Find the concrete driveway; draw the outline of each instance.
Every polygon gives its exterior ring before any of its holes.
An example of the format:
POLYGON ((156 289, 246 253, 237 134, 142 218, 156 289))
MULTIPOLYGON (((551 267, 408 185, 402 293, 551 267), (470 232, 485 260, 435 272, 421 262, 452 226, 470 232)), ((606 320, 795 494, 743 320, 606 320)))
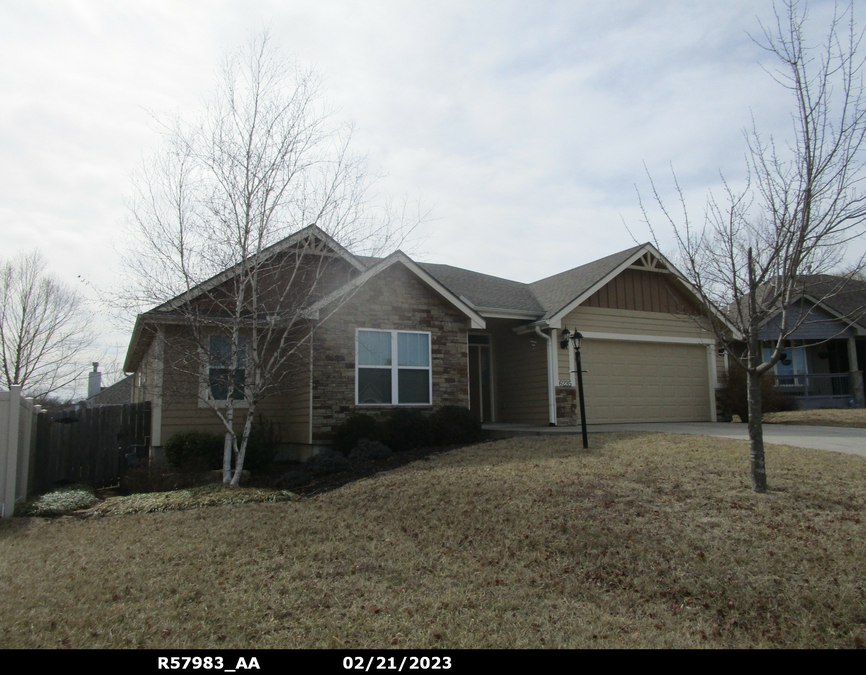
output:
MULTIPOLYGON (((763 424, 764 442, 834 451, 866 457, 866 429, 858 428, 763 424)), ((588 432, 594 433, 633 431, 641 431, 703 435, 748 440, 748 429, 745 423, 708 423, 649 423, 588 425, 588 432)), ((568 434, 580 434, 580 427, 534 427, 526 425, 506 424, 485 424, 484 428, 491 432, 507 435, 568 434)))
MULTIPOLYGON (((866 457, 866 429, 858 428, 763 424, 764 443, 784 444, 800 447, 834 451, 858 455, 866 457)), ((742 423, 645 423, 647 424, 588 425, 588 429, 594 432, 631 431, 650 431, 705 435, 748 440, 748 426, 742 423)))

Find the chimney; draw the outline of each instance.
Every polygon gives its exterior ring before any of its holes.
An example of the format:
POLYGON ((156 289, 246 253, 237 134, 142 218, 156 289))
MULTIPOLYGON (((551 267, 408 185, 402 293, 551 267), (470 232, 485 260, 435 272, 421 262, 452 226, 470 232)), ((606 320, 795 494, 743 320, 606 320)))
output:
POLYGON ((88 386, 87 399, 92 397, 101 392, 101 374, 98 370, 99 362, 92 362, 93 367, 93 371, 88 374, 88 386))

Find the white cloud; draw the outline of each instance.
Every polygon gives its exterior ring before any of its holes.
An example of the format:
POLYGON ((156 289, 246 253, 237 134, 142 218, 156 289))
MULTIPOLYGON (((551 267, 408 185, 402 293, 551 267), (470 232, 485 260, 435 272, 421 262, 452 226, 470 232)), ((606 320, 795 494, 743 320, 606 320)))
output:
MULTIPOLYGON (((644 162, 670 196, 670 164, 699 210, 707 187, 717 186, 719 169, 735 180, 741 175, 744 146, 741 133, 752 111, 761 126, 776 133, 787 132, 789 100, 756 63, 767 57, 745 33, 757 30, 756 11, 766 20, 770 6, 744 0, 699 4, 687 0, 592 2, 324 2, 155 1, 131 3, 85 1, 63 3, 10 0, 0 13, 0 258, 20 248, 41 247, 56 273, 71 283, 81 274, 100 286, 110 285, 117 274, 111 243, 121 231, 129 174, 158 141, 149 111, 195 111, 210 86, 221 55, 267 25, 287 53, 323 72, 331 102, 358 125, 357 144, 386 175, 379 188, 396 195, 417 195, 436 208, 420 253, 428 259, 529 281, 633 245, 620 219, 634 226, 639 240, 649 237, 640 227, 634 185, 647 189, 644 162)), ((832 2, 812 3, 816 25, 825 20, 832 2)))

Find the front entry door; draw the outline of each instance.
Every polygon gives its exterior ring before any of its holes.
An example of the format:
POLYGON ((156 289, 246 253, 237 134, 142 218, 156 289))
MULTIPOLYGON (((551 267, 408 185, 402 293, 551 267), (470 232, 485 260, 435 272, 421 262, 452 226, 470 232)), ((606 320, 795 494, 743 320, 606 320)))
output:
POLYGON ((470 410, 476 413, 483 422, 493 422, 493 391, 491 373, 491 359, 490 338, 486 335, 469 335, 469 378, 470 410))

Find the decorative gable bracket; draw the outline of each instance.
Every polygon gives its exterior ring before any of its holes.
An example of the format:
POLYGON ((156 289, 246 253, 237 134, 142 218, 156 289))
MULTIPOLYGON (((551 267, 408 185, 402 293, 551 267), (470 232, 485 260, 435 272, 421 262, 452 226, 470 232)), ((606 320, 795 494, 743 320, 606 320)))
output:
POLYGON ((648 251, 643 254, 628 267, 630 269, 671 274, 670 270, 666 267, 664 263, 651 253, 648 251))

